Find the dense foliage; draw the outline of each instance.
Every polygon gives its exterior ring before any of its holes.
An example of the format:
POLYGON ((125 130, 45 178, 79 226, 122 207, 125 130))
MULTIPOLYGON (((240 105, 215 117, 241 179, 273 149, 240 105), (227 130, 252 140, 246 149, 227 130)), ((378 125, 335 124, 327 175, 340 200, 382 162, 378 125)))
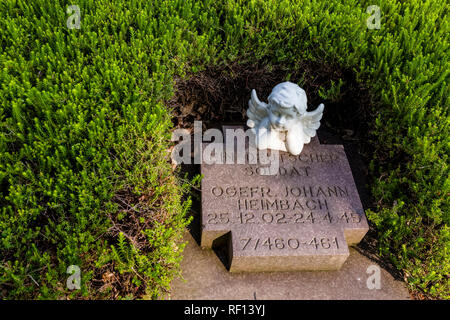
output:
POLYGON ((376 178, 372 191, 379 205, 367 215, 377 228, 380 240, 380 253, 389 257, 404 274, 411 287, 434 297, 450 298, 449 171, 448 167, 450 86, 449 43, 449 3, 444 0, 318 1, 194 1, 190 0, 130 1, 79 0, 75 3, 43 0, 5 0, 0 3, 0 205, 0 293, 4 298, 109 297, 158 297, 165 291, 177 270, 182 247, 179 240, 187 221, 185 214, 190 202, 182 199, 186 186, 176 179, 168 158, 170 115, 163 103, 172 95, 174 77, 201 70, 206 66, 237 61, 257 61, 265 65, 282 64, 296 69, 298 61, 322 61, 352 69, 358 80, 370 87, 378 102, 371 144, 375 156, 371 164, 372 173, 376 178), (82 290, 70 292, 65 285, 68 265, 81 266, 82 290), (368 29, 366 8, 374 3, 381 8, 381 29, 368 29), (81 29, 68 29, 66 7, 77 3, 81 13, 81 29))

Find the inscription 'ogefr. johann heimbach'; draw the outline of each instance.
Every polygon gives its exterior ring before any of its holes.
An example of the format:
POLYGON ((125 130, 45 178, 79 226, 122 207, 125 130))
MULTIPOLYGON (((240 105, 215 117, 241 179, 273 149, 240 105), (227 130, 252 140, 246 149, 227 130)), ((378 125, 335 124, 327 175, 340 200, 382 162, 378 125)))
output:
POLYGON ((340 268, 349 254, 347 245, 357 244, 368 230, 368 225, 343 147, 336 145, 320 145, 315 137, 312 142, 305 146, 301 154, 296 156, 280 151, 278 171, 273 175, 260 174, 262 166, 255 164, 240 164, 228 165, 224 164, 202 165, 202 233, 201 246, 210 248, 214 239, 229 233, 230 271, 275 271, 298 270, 327 270, 340 268))
POLYGON ((207 213, 207 224, 235 224, 258 223, 273 223, 277 224, 294 223, 359 223, 361 220, 361 215, 351 210, 332 214, 330 210, 332 206, 328 204, 333 198, 348 197, 348 191, 346 186, 301 186, 297 187, 283 186, 280 194, 274 194, 269 187, 247 186, 213 186, 210 191, 213 196, 219 201, 224 200, 221 198, 234 198, 235 203, 234 210, 226 211, 219 209, 213 212, 207 213))

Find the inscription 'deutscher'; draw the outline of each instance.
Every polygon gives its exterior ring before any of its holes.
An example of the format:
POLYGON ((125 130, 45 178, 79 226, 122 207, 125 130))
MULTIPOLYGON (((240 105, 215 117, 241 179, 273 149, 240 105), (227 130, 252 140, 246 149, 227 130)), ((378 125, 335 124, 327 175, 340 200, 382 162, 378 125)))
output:
POLYGON ((252 271, 336 270, 340 268, 349 255, 348 246, 356 244, 361 240, 368 230, 368 225, 344 149, 342 145, 320 145, 317 136, 305 147, 300 155, 294 156, 280 151, 278 170, 271 175, 263 174, 263 166, 256 164, 202 164, 202 247, 211 247, 214 240, 224 235, 228 235, 229 247, 229 267, 231 272, 252 271))

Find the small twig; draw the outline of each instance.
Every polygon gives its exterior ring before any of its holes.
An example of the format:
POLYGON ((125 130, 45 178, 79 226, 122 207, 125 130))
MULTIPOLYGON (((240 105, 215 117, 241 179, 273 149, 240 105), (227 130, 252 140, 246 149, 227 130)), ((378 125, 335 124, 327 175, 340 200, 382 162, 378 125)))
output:
POLYGON ((140 212, 136 210, 135 207, 130 206, 130 205, 121 199, 120 197, 116 196, 115 198, 119 200, 129 208, 137 212, 140 212))
POLYGON ((133 267, 131 267, 131 268, 140 279, 145 282, 145 280, 142 276, 137 273, 133 267))
POLYGON ((39 287, 39 285, 35 280, 30 274, 27 274, 28 278, 29 276, 33 282, 39 287))

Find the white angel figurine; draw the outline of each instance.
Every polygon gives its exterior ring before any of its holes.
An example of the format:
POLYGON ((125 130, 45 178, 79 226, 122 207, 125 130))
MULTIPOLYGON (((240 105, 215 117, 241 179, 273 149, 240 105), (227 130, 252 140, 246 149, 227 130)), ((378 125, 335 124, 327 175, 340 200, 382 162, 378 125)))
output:
POLYGON ((307 112, 307 99, 305 91, 295 84, 290 82, 284 82, 275 86, 268 98, 268 104, 260 101, 257 96, 256 91, 252 90, 247 113, 248 118, 247 125, 252 129, 256 136, 256 147, 259 149, 272 149, 286 151, 294 155, 300 154, 304 145, 310 142, 311 138, 315 136, 323 114, 324 105, 320 104, 317 109, 311 112, 307 112))

